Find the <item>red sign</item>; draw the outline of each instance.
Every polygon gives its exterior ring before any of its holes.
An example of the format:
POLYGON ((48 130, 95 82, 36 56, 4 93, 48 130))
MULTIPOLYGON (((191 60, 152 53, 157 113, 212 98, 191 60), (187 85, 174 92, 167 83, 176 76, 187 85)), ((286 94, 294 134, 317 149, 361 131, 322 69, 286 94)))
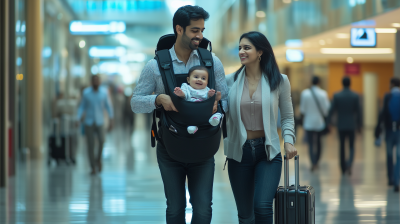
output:
POLYGON ((345 67, 345 75, 360 75, 360 64, 346 64, 345 67))

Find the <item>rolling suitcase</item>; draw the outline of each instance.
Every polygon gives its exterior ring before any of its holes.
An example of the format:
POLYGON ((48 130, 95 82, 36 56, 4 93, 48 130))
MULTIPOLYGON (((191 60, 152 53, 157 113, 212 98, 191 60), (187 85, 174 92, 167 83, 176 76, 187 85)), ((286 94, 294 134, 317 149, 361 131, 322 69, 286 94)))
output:
POLYGON ((73 133, 75 133, 73 126, 73 121, 67 117, 63 117, 62 119, 53 119, 53 133, 49 137, 48 142, 49 152, 48 165, 50 165, 52 160, 56 160, 57 166, 62 160, 67 164, 71 163, 75 165, 75 159, 74 157, 75 153, 74 153, 77 141, 77 136, 73 133))
POLYGON ((299 186, 299 156, 295 156, 295 185, 288 186, 289 182, 289 165, 285 155, 284 158, 284 186, 279 186, 276 193, 275 198, 275 224, 315 224, 315 189, 311 186, 299 186))

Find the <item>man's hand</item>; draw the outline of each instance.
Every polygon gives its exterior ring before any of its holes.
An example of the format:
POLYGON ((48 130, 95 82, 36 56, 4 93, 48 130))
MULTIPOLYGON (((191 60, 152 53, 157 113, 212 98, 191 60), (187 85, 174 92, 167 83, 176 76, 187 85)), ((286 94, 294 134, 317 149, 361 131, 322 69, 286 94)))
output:
POLYGON ((110 120, 109 123, 108 131, 110 132, 113 128, 113 120, 110 120))
POLYGON ((212 112, 213 114, 217 112, 218 102, 221 98, 221 93, 222 92, 218 91, 217 92, 213 108, 213 112, 212 112))
POLYGON ((162 105, 166 111, 173 111, 178 112, 178 111, 175 107, 171 99, 171 97, 165 94, 161 94, 156 98, 156 102, 154 102, 158 105, 162 105))
POLYGON ((297 150, 292 144, 285 142, 284 145, 285 150, 286 154, 286 158, 288 159, 292 159, 293 157, 297 155, 297 150))

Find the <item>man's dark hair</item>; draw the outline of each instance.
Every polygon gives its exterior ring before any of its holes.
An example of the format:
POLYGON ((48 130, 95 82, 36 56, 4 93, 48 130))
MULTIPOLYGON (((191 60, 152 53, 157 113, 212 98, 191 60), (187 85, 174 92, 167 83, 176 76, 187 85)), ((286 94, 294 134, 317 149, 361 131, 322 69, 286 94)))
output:
POLYGON ((392 77, 390 81, 391 85, 398 87, 400 87, 400 79, 396 77, 392 77))
POLYGON ((313 76, 312 79, 312 85, 318 85, 320 82, 320 78, 317 76, 313 76))
POLYGON ((176 36, 177 36, 176 27, 176 25, 180 25, 186 32, 186 27, 190 25, 190 20, 195 20, 203 19, 206 21, 209 17, 209 13, 202 8, 203 7, 187 5, 179 8, 175 13, 173 17, 173 28, 175 35, 176 36))
POLYGON ((190 75, 191 75, 193 71, 198 70, 203 70, 207 72, 208 75, 208 70, 205 66, 197 65, 199 66, 195 66, 191 67, 188 73, 188 77, 190 77, 190 75))
POLYGON ((97 78, 98 79, 99 79, 101 78, 97 75, 92 75, 91 77, 91 81, 92 81, 97 78))
POLYGON ((344 87, 349 87, 351 84, 351 79, 349 77, 345 77, 342 79, 342 83, 344 87))

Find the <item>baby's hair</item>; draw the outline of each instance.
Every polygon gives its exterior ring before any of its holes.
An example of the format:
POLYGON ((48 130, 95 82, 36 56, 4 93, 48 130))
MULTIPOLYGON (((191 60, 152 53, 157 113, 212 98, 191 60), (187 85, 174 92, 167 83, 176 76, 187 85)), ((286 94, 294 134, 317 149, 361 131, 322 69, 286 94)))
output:
POLYGON ((190 69, 188 73, 188 77, 190 77, 190 75, 191 75, 193 71, 198 70, 203 70, 207 72, 208 75, 208 70, 205 66, 197 65, 198 66, 194 66, 191 68, 190 69))

